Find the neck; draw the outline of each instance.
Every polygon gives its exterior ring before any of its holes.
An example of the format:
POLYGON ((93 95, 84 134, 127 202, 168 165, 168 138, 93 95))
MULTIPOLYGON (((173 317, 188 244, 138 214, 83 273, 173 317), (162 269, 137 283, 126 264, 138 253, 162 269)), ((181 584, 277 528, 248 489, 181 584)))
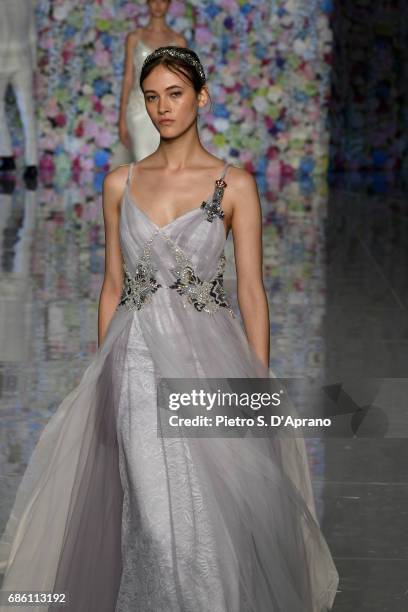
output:
POLYGON ((157 153, 163 165, 170 171, 178 171, 196 164, 199 165, 200 161, 207 152, 201 143, 196 121, 187 131, 178 138, 170 139, 161 139, 157 153))
POLYGON ((151 16, 149 21, 145 29, 153 33, 160 33, 164 31, 167 31, 168 27, 165 18, 165 16, 159 17, 151 16))

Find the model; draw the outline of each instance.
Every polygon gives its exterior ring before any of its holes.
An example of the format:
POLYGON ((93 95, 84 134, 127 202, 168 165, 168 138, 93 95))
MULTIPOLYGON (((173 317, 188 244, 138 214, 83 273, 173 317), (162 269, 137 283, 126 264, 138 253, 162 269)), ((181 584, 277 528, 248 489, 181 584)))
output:
POLYGON ((187 43, 183 36, 170 28, 166 23, 166 16, 169 9, 171 0, 148 0, 149 12, 150 17, 147 25, 129 33, 126 39, 124 72, 120 105, 119 124, 119 135, 121 143, 130 151, 131 157, 134 161, 139 161, 156 150, 159 144, 160 138, 159 132, 152 123, 146 111, 143 94, 139 85, 140 72, 144 60, 154 49, 167 45, 186 47, 187 43))
POLYGON ((30 181, 36 181, 38 170, 37 125, 35 103, 35 97, 33 93, 33 82, 34 72, 37 67, 37 36, 35 20, 34 5, 33 0, 1 0, 0 5, 0 171, 15 170, 16 166, 13 153, 11 137, 5 110, 5 102, 6 92, 9 85, 13 88, 24 132, 25 150, 25 162, 24 179, 30 181))
POLYGON ((262 242, 261 209, 255 180, 249 173, 210 154, 201 144, 197 124, 198 112, 210 99, 203 66, 192 49, 172 46, 156 49, 144 62, 140 80, 149 117, 161 135, 158 150, 140 162, 117 168, 106 175, 103 192, 103 209, 105 225, 105 274, 99 302, 99 348, 78 386, 64 399, 42 434, 22 482, 1 544, 6 571, 3 589, 38 589, 69 593, 69 612, 324 612, 332 607, 339 576, 316 518, 304 439, 282 437, 162 436, 163 414, 158 408, 157 392, 160 379, 245 379, 269 376, 269 315, 262 277, 262 242), (242 326, 223 286, 224 246, 229 230, 233 233, 242 326))

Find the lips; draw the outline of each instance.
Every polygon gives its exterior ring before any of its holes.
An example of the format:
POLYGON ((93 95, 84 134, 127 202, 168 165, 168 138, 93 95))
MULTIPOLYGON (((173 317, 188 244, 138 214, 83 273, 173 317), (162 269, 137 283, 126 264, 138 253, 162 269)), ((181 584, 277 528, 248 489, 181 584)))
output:
POLYGON ((166 119, 168 120, 160 120, 159 123, 162 124, 166 125, 167 124, 173 123, 173 120, 166 119))

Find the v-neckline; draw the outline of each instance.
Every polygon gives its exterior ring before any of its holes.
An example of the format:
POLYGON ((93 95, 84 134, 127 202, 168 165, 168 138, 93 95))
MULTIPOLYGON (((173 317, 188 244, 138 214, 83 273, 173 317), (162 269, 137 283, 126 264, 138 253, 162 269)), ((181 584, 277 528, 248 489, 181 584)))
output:
MULTIPOLYGON (((141 44, 152 53, 155 49, 159 48, 160 47, 155 47, 153 48, 146 44, 143 40, 139 39, 138 40, 136 44, 136 45, 140 43, 141 44)), ((176 45, 172 45, 168 44, 169 45, 160 45, 163 46, 174 46, 176 45)), ((174 40, 170 41, 173 43, 174 43, 174 40)))
MULTIPOLYGON (((164 230, 171 226, 179 220, 191 214, 199 211, 203 211, 202 204, 191 209, 174 218, 173 220, 163 225, 159 225, 153 221, 149 215, 139 207, 136 200, 132 194, 129 187, 130 185, 130 180, 127 180, 125 188, 124 196, 128 196, 132 207, 138 211, 158 230, 164 230)), ((207 204, 211 197, 213 198, 216 187, 215 187, 204 202, 207 204)), ((222 178, 224 176, 227 165, 228 167, 228 162, 226 162, 221 173, 222 178)), ((220 177, 214 180, 218 181, 220 177)), ((131 178, 133 175, 132 171, 131 178)), ((225 233, 225 226, 224 231, 225 233)))

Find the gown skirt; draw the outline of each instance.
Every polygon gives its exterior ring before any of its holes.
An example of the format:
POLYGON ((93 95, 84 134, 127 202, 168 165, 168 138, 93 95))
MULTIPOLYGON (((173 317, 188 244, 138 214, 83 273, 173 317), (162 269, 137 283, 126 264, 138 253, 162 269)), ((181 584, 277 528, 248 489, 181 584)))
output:
MULTIPOLYGON (((19 485, 12 510, 0 542, 0 568, 4 573, 3 590, 66 592, 68 604, 19 605, 19 611, 64 610, 74 612, 324 612, 332 608, 339 576, 317 519, 304 439, 277 434, 271 437, 169 437, 158 435, 157 385, 161 378, 273 378, 273 374, 261 363, 249 345, 240 321, 228 308, 218 307, 212 312, 197 309, 188 294, 170 288, 180 270, 175 261, 189 261, 199 279, 214 279, 226 240, 222 217, 210 215, 222 194, 218 189, 201 207, 192 210, 163 227, 157 226, 137 205, 129 193, 132 163, 121 207, 120 238, 125 267, 132 278, 146 262, 146 246, 154 266, 154 280, 160 285, 136 308, 126 296, 117 306, 103 341, 82 376, 78 385, 66 396, 44 428, 19 485)), ((10 605, 0 605, 0 612, 10 612, 10 605)))

